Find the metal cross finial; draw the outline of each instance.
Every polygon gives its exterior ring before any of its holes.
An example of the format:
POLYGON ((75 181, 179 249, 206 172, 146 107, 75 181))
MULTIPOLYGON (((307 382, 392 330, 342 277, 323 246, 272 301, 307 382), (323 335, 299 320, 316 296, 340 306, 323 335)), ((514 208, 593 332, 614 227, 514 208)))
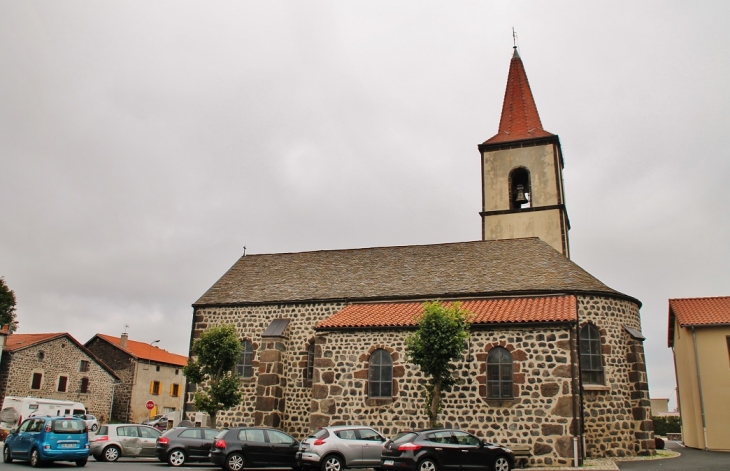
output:
POLYGON ((246 246, 243 246, 243 256, 247 255, 246 254, 246 246))
POLYGON ((517 38, 516 33, 514 27, 512 27, 513 43, 513 47, 516 48, 517 46, 516 41, 517 43, 517 38))

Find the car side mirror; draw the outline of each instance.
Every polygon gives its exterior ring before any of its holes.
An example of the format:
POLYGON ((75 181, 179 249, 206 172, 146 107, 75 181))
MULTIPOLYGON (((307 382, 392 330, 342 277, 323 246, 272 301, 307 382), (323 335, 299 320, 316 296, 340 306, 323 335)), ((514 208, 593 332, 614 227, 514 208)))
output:
POLYGON ((16 427, 12 427, 9 431, 10 434, 15 434, 17 432, 18 428, 16 427))

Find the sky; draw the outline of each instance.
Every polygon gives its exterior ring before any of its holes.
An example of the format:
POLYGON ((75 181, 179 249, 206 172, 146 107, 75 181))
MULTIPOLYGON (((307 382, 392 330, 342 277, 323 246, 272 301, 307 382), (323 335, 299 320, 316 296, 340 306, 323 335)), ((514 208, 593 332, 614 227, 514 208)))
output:
POLYGON ((730 127, 730 28, 730 1, 457 2, 241 1, 4 1, 0 3, 0 274, 16 295, 19 333, 68 332, 83 343, 99 332, 150 342, 175 353, 188 354, 193 304, 243 253, 254 254, 468 241, 481 239, 480 143, 497 132, 513 43, 513 27, 544 128, 560 136, 565 162, 564 175, 572 260, 609 286, 643 301, 641 312, 651 396, 675 399, 672 354, 667 345, 668 298, 729 295, 730 237, 728 131, 730 127))

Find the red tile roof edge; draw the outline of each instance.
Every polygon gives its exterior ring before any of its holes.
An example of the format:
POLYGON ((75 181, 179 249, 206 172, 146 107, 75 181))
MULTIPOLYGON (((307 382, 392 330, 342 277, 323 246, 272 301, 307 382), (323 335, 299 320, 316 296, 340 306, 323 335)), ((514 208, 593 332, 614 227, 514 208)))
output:
POLYGON ((120 338, 106 334, 97 333, 96 336, 134 357, 141 360, 149 360, 179 366, 187 366, 188 356, 172 353, 151 344, 128 339, 126 348, 121 346, 120 342, 120 338))

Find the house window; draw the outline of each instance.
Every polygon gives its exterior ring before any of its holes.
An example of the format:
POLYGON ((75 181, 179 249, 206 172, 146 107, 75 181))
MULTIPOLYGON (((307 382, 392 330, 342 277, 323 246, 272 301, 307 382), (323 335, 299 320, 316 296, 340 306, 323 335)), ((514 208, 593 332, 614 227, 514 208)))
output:
POLYGON ((512 356, 506 348, 500 347, 495 347, 490 350, 487 358, 487 397, 491 399, 509 399, 513 397, 513 363, 512 356))
POLYGON ((601 342, 600 333, 597 327, 592 324, 587 324, 580 330, 580 355, 582 382, 585 384, 592 384, 603 385, 604 381, 602 363, 601 342))
POLYGON ((41 389, 42 381, 42 377, 43 377, 42 373, 33 373, 32 377, 31 388, 32 389, 36 390, 41 389))
POLYGON ((726 337, 726 338, 728 350, 728 356, 730 360, 730 336, 726 337))
POLYGON ((374 351, 370 358, 369 366, 368 396, 373 398, 380 397, 392 397, 392 389, 393 367, 392 359, 388 352, 383 349, 379 349, 374 351))
POLYGON ((44 361, 45 355, 44 351, 41 350, 37 352, 37 357, 38 361, 44 361))
POLYGON ((159 372, 160 370, 160 365, 156 365, 156 371, 159 372))
POLYGON ((309 346, 307 353, 307 359, 306 380, 311 381, 313 380, 314 365, 315 351, 315 345, 313 341, 309 346))
POLYGON ((88 372, 90 368, 90 362, 86 360, 80 360, 79 371, 80 372, 88 372))
POLYGON ((251 378, 253 375, 253 369, 252 365, 253 359, 253 346, 251 342, 247 340, 243 340, 242 343, 243 348, 241 353, 240 362, 236 366, 236 372, 244 378, 251 378))
POLYGON ((58 382, 57 392, 66 392, 67 388, 68 377, 66 376, 60 376, 58 382))
POLYGON ((152 381, 150 387, 150 393, 153 395, 159 395, 160 393, 161 385, 159 381, 152 381))
POLYGON ((175 397, 179 397, 180 388, 179 384, 171 384, 170 392, 170 396, 175 397))
POLYGON ((83 377, 81 378, 80 387, 80 393, 88 393, 89 387, 89 378, 87 377, 83 377))
POLYGON ((175 369, 175 375, 178 375, 179 373, 179 369, 175 369))

